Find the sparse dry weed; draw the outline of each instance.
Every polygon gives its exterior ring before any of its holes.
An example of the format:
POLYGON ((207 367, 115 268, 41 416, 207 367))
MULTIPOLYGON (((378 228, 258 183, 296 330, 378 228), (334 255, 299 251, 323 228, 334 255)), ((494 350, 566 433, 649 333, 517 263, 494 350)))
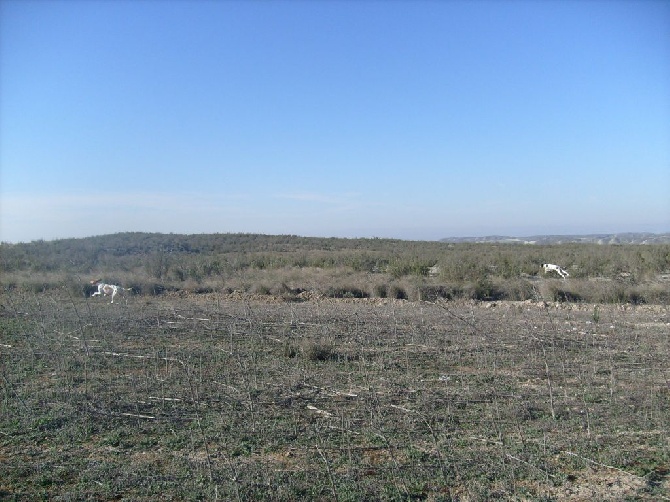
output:
POLYGON ((667 371, 669 312, 663 305, 598 305, 548 301, 407 301, 387 298, 294 298, 291 281, 284 281, 292 298, 254 293, 165 293, 159 296, 135 296, 119 305, 79 296, 13 291, 0 296, 0 383, 0 499, 48 499, 369 500, 556 500, 613 499, 662 500, 667 496, 670 460, 670 375, 667 371))

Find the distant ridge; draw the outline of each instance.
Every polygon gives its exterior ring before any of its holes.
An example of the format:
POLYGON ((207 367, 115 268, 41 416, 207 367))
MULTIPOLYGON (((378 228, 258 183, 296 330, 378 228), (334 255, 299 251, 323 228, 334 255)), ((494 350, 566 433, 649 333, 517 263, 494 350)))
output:
POLYGON ((670 243, 670 233, 638 233, 630 232, 628 233, 602 234, 572 235, 541 235, 522 237, 500 236, 495 235, 479 237, 452 237, 441 239, 440 242, 453 243, 506 243, 529 244, 559 244, 570 243, 603 244, 666 244, 670 243))

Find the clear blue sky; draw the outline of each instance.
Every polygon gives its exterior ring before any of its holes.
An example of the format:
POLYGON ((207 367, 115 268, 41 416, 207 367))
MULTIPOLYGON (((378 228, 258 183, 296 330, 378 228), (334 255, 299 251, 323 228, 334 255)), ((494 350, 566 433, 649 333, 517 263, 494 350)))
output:
POLYGON ((0 240, 7 242, 87 236, 126 231, 190 233, 228 232, 420 239, 497 234, 516 235, 648 231, 670 232, 670 1, 188 1, 0 0, 0 240))

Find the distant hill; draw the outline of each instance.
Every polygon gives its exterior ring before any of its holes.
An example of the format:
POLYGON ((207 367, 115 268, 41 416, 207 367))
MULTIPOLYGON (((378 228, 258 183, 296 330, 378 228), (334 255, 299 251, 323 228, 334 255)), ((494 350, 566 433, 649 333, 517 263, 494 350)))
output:
POLYGON ((670 243, 670 233, 654 234, 656 233, 632 233, 600 234, 578 235, 542 235, 522 237, 501 236, 467 237, 452 237, 441 239, 440 242, 453 243, 508 243, 531 244, 557 244, 574 243, 597 244, 666 244, 670 243))

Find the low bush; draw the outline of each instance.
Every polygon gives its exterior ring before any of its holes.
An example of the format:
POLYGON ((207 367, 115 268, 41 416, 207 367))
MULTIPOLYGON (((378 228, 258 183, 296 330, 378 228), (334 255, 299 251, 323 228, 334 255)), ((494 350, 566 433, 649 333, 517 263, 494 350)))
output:
POLYGON ((402 287, 398 285, 391 285, 389 288, 388 297, 394 299, 401 299, 405 300, 409 299, 406 290, 402 287))
POLYGON ((264 284, 257 284, 252 287, 252 292, 255 294, 268 296, 272 294, 272 289, 268 286, 264 284))
POLYGON ((508 280, 501 280, 496 283, 496 287, 499 291, 503 299, 514 301, 523 301, 531 299, 537 299, 538 295, 535 288, 531 282, 527 280, 518 278, 513 278, 508 280))
POLYGON ((382 298, 387 298, 388 296, 389 289, 387 285, 385 284, 378 284, 373 287, 373 294, 375 297, 382 298))
POLYGON ((332 286, 327 288, 324 294, 326 297, 333 298, 365 298, 369 297, 369 294, 357 287, 350 286, 344 287, 338 287, 332 286))
POLYGON ((553 295, 552 300, 556 302, 581 302, 585 299, 579 294, 569 290, 565 288, 555 288, 553 295))
POLYGON ((15 289, 36 293, 66 287, 73 296, 90 295, 94 290, 87 285, 90 279, 101 277, 104 281, 130 288, 142 295, 157 295, 167 291, 236 291, 278 296, 288 300, 296 299, 301 291, 310 291, 332 297, 362 298, 373 297, 418 300, 469 298, 480 300, 523 300, 532 299, 616 303, 669 303, 670 293, 666 276, 670 275, 670 245, 607 245, 573 244, 523 246, 512 244, 453 244, 375 239, 327 239, 239 234, 189 236, 130 233, 101 237, 3 246, 0 252, 0 280, 3 291, 15 289), (542 262, 558 263, 569 271, 570 277, 565 283, 541 272, 542 262))
POLYGON ((425 285, 419 287, 418 290, 419 299, 423 301, 435 301, 439 299, 453 300, 462 297, 463 291, 460 287, 452 285, 425 285))
POLYGON ((334 345, 330 340, 322 339, 318 339, 316 340, 309 340, 304 342, 302 346, 302 352, 307 359, 311 361, 326 361, 338 358, 334 349, 334 345))

